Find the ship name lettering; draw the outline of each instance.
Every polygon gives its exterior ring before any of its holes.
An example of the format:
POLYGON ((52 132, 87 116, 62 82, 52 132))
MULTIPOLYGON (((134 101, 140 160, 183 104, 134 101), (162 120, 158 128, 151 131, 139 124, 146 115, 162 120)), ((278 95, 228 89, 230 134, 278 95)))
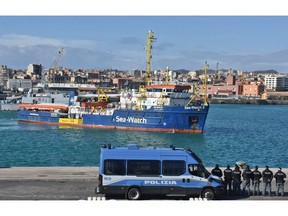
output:
POLYGON ((185 106, 185 109, 189 109, 198 110, 198 111, 204 109, 204 107, 202 106, 194 106, 188 107, 190 106, 185 106))
POLYGON ((140 118, 128 117, 127 120, 130 124, 130 122, 135 123, 147 124, 147 119, 143 118, 140 118))
POLYGON ((121 116, 116 116, 116 122, 126 122, 126 118, 120 117, 121 116))
POLYGON ((39 114, 34 113, 30 113, 30 116, 39 116, 39 114))
POLYGON ((147 124, 147 119, 143 118, 127 117, 128 118, 117 116, 116 117, 116 122, 120 122, 125 123, 127 122, 130 123, 143 124, 147 124))

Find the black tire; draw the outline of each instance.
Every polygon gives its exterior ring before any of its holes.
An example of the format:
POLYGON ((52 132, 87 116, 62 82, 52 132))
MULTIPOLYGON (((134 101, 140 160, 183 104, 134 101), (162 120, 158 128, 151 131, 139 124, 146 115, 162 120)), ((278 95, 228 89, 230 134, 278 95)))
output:
POLYGON ((133 188, 129 189, 129 190, 127 194, 127 199, 132 200, 139 200, 141 197, 141 191, 137 188, 133 188))
POLYGON ((207 188, 203 190, 201 196, 202 198, 206 198, 208 200, 213 200, 215 198, 215 194, 214 190, 210 188, 207 188))

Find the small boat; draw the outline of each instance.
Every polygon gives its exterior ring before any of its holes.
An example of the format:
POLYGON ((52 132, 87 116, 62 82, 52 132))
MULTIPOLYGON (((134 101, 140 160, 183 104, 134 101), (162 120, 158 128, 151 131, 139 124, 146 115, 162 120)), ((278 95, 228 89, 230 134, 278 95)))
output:
POLYGON ((45 111, 54 112, 58 110, 68 110, 68 105, 61 104, 47 103, 44 103, 40 104, 19 104, 19 108, 29 110, 41 111, 45 111))

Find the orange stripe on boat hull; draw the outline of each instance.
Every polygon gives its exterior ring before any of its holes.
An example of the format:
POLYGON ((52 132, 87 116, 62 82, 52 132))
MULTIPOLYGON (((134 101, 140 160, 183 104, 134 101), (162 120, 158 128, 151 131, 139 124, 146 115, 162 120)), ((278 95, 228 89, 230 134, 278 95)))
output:
POLYGON ((122 130, 133 131, 152 132, 159 132, 178 133, 185 133, 200 134, 204 132, 202 130, 186 129, 180 129, 156 128, 137 128, 131 127, 111 126, 98 125, 78 124, 61 123, 53 122, 44 122, 29 120, 19 120, 19 121, 32 123, 43 124, 49 124, 53 125, 77 127, 85 128, 89 128, 108 129, 122 130))

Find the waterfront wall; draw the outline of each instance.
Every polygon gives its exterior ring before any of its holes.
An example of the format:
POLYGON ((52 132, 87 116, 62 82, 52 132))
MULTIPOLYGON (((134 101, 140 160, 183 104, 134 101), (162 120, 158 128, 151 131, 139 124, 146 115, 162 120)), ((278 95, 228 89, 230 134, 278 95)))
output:
POLYGON ((220 99, 216 98, 218 99, 211 99, 207 101, 212 104, 251 104, 268 105, 288 105, 288 100, 272 100, 254 99, 250 99, 246 98, 238 99, 220 99))

